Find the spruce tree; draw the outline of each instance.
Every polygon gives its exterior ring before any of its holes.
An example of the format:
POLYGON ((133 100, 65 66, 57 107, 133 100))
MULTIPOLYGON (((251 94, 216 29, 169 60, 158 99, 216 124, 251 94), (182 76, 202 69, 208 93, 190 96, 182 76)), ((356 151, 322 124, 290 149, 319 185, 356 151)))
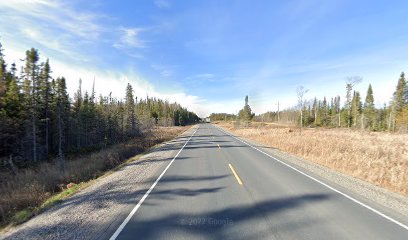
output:
POLYGON ((360 115, 362 110, 362 106, 360 94, 358 91, 354 91, 353 96, 351 109, 352 121, 354 128, 358 128, 357 127, 360 117, 360 115))
POLYGON ((249 99, 247 95, 245 98, 245 104, 243 108, 239 111, 238 115, 240 119, 246 121, 244 122, 248 122, 251 121, 254 116, 254 114, 253 114, 250 106, 249 105, 249 99))
POLYGON ((404 72, 402 72, 398 81, 397 87, 395 93, 394 91, 393 100, 395 106, 395 110, 396 114, 397 114, 402 111, 403 108, 406 104, 406 93, 407 85, 404 72))
POLYGON ((9 85, 3 99, 4 101, 4 107, 0 111, 1 124, 0 135, 0 142, 2 146, 3 153, 0 153, 0 155, 8 155, 18 151, 19 142, 23 133, 22 129, 25 116, 24 115, 24 107, 21 100, 22 100, 19 87, 15 78, 13 78, 9 84, 9 85))
POLYGON ((74 99, 72 111, 72 115, 74 123, 74 135, 76 136, 75 140, 77 149, 80 149, 82 145, 81 142, 81 137, 83 133, 82 114, 83 110, 83 106, 82 85, 82 81, 83 80, 79 79, 79 86, 75 94, 74 95, 74 99))
POLYGON ((51 90, 50 83, 51 75, 50 77, 51 71, 48 58, 40 70, 40 74, 38 80, 38 100, 37 102, 38 104, 40 125, 41 129, 39 129, 45 140, 44 144, 45 146, 45 154, 47 158, 49 154, 49 145, 50 147, 49 138, 49 134, 50 136, 49 129, 50 118, 49 105, 51 100, 50 98, 51 90))
POLYGON ((347 112, 346 118, 347 126, 347 127, 351 127, 353 117, 352 114, 352 91, 354 86, 362 81, 362 78, 359 76, 352 76, 346 78, 346 96, 345 109, 347 112))
MULTIPOLYGON (((177 104, 155 98, 149 98, 137 100, 133 95, 133 90, 129 83, 127 87, 125 101, 118 100, 110 95, 99 97, 99 101, 95 101, 95 90, 93 86, 91 93, 82 94, 81 83, 73 99, 72 109, 66 88, 66 81, 64 77, 52 79, 50 75, 51 67, 48 60, 39 65, 39 52, 35 49, 26 50, 25 62, 21 69, 20 77, 17 77, 15 64, 11 65, 10 71, 7 71, 0 44, 0 159, 8 158, 10 163, 13 156, 19 154, 18 166, 23 167, 46 156, 53 157, 57 156, 57 164, 62 172, 64 168, 64 152, 68 151, 72 152, 97 149, 103 146, 122 142, 139 133, 137 118, 139 114, 149 120, 153 117, 156 123, 167 126, 173 124, 182 125, 197 122, 198 116, 177 104)), ((250 111, 247 98, 245 109, 250 111)), ((152 126, 145 123, 145 127, 152 126)))
POLYGON ((55 110, 57 118, 56 125, 56 140, 58 148, 58 159, 57 163, 61 171, 65 170, 64 169, 65 163, 63 155, 63 148, 65 141, 67 128, 69 119, 70 107, 69 97, 66 90, 66 82, 65 78, 61 77, 56 79, 55 83, 56 85, 56 89, 53 102, 54 102, 55 110))
POLYGON ((325 126, 329 125, 328 124, 329 107, 325 96, 322 103, 322 111, 323 109, 322 116, 322 124, 325 126))
POLYGON ((396 90, 393 95, 392 107, 391 114, 391 118, 390 120, 394 126, 398 127, 401 125, 405 125, 406 119, 405 120, 406 116, 404 109, 408 107, 408 88, 404 72, 402 72, 398 81, 397 85, 396 90))
POLYGON ((374 129, 375 125, 375 112, 374 99, 373 92, 371 84, 369 84, 365 101, 364 106, 364 115, 366 122, 365 126, 371 130, 374 129))
POLYGON ((37 86, 38 80, 38 65, 39 55, 37 49, 32 48, 26 51, 26 55, 24 72, 25 78, 25 88, 26 100, 29 106, 30 118, 31 120, 29 124, 31 129, 31 135, 26 137, 31 141, 32 153, 32 159, 35 163, 37 160, 37 131, 38 113, 37 104, 38 84, 37 86))
POLYGON ((8 92, 7 90, 6 77, 7 74, 6 69, 6 64, 3 57, 4 57, 3 52, 2 46, 0 43, 0 143, 3 147, 0 150, 0 156, 9 154, 10 150, 10 141, 12 137, 12 133, 10 131, 12 122, 9 117, 6 109, 7 105, 6 96, 8 92))
POLYGON ((4 103, 2 101, 2 97, 3 97, 6 90, 6 64, 4 58, 3 51, 1 43, 0 44, 0 106, 1 108, 4 103))
POLYGON ((126 130, 130 133, 130 137, 134 137, 137 133, 136 125, 135 106, 135 100, 133 94, 133 89, 129 82, 126 88, 126 97, 125 101, 126 109, 126 130))

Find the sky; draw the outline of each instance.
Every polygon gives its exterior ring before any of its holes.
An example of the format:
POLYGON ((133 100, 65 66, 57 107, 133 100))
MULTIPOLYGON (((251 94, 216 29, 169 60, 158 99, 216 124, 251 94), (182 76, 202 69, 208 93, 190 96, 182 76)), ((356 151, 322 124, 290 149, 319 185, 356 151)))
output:
POLYGON ((364 80, 354 87, 364 96, 370 82, 373 87, 375 102, 379 106, 390 101, 401 71, 408 71, 408 1, 301 0, 293 1, 208 0, 202 1, 152 0, 65 0, 9 0, 0 2, 0 38, 7 62, 20 64, 26 50, 33 47, 39 50, 42 62, 49 58, 54 77, 63 76, 67 79, 68 90, 72 94, 78 87, 79 77, 83 83, 83 89, 91 90, 94 79, 96 94, 111 94, 119 98, 124 97, 127 83, 131 83, 138 98, 156 97, 178 102, 203 117, 213 112, 235 113, 243 107, 245 95, 249 95, 249 103, 256 114, 276 110, 278 101, 281 109, 297 104, 296 88, 303 85, 308 91, 306 99, 340 96, 344 99, 346 78, 350 76, 361 76, 364 80))

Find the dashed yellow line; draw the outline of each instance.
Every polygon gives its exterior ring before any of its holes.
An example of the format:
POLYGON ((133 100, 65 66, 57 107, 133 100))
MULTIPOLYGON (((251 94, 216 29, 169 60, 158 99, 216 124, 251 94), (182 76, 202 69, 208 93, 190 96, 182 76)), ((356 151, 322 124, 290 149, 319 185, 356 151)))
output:
MULTIPOLYGON (((229 162, 227 159, 227 161, 229 166, 232 172, 236 179, 239 184, 239 185, 243 185, 243 184, 240 178, 236 172, 233 167, 229 162)), ((221 149, 220 145, 217 143, 218 148, 221 149)))
POLYGON ((237 173, 235 171, 231 164, 229 164, 229 166, 235 177, 239 184, 242 185, 243 184, 237 173))

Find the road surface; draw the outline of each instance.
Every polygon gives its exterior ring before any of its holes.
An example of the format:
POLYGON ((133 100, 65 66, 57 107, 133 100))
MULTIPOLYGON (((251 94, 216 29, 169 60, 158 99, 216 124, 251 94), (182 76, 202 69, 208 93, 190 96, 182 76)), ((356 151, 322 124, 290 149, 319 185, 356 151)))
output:
POLYGON ((408 239, 408 231, 405 224, 406 219, 397 219, 353 195, 345 189, 333 188, 317 176, 294 169, 235 138, 212 124, 200 124, 198 128, 175 158, 162 173, 154 185, 128 216, 110 239, 354 239, 408 239))

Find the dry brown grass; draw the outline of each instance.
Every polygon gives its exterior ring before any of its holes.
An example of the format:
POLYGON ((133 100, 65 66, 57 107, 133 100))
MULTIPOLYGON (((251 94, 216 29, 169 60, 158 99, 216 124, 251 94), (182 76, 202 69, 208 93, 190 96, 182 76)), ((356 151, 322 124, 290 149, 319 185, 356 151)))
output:
POLYGON ((328 167, 393 191, 408 195, 408 134, 403 134, 380 132, 364 132, 346 129, 305 129, 300 136, 299 130, 293 127, 277 126, 276 125, 255 123, 248 128, 236 128, 230 123, 219 123, 219 125, 228 129, 236 135, 256 141, 270 147, 276 148, 282 151, 294 154, 308 160, 328 167))
POLYGON ((13 221, 13 218, 21 213, 30 212, 30 209, 35 209, 40 206, 53 195, 65 189, 67 184, 72 183, 79 183, 93 179, 101 175, 106 171, 115 167, 129 158, 144 151, 157 144, 171 139, 187 129, 189 127, 159 127, 151 131, 144 137, 136 138, 124 144, 119 144, 100 151, 75 158, 66 162, 64 174, 60 172, 55 164, 49 163, 43 163, 34 169, 28 169, 22 170, 16 175, 12 175, 8 173, 0 173, 0 226, 13 221))

